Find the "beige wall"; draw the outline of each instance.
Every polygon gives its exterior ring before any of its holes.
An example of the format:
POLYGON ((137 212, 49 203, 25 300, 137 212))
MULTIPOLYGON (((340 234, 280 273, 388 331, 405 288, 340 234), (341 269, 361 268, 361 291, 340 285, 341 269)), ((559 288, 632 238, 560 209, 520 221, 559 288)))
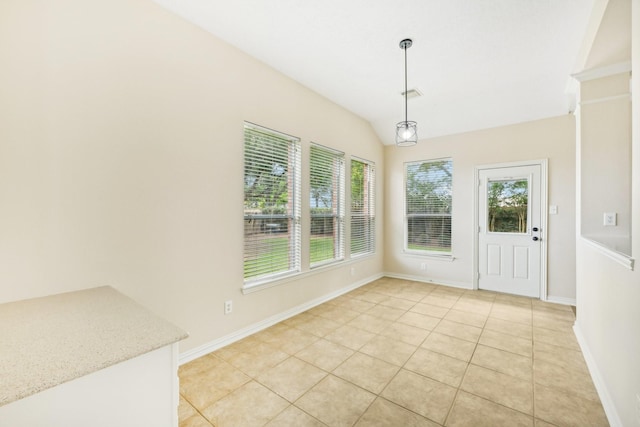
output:
POLYGON ((575 300, 575 124, 573 116, 569 115, 537 121, 420 141, 418 145, 410 148, 386 147, 386 170, 385 185, 387 202, 385 208, 385 271, 392 274, 471 288, 473 282, 474 202, 474 168, 479 165, 543 159, 548 157, 549 179, 548 201, 550 205, 558 205, 558 214, 548 216, 548 297, 559 301, 568 302, 575 300), (409 161, 434 159, 448 157, 453 158, 453 191, 452 250, 455 258, 454 262, 403 254, 403 247, 403 163, 409 161), (421 271, 420 266, 423 261, 427 263, 427 271, 421 271))
POLYGON ((580 193, 581 231, 582 235, 625 254, 630 254, 631 250, 630 238, 631 232, 631 116, 630 75, 628 71, 614 75, 582 82, 580 89, 580 149, 581 189, 580 193), (604 212, 617 214, 616 226, 603 226, 604 212))
MULTIPOLYGON (((0 3, 0 285, 0 303, 109 284, 191 333, 191 337, 180 345, 182 353, 259 321, 381 273, 383 253, 331 270, 326 270, 262 291, 242 296, 243 120, 249 121, 301 137, 305 170, 311 140, 375 162, 380 177, 384 174, 383 149, 370 124, 158 6, 150 0, 120 0, 96 2, 61 0, 54 2, 11 0, 0 3), (234 313, 223 316, 223 301, 233 299, 234 313)), ((383 180, 378 181, 378 248, 383 247, 383 180)), ((308 200, 303 201, 303 217, 308 214, 308 200)), ((308 187, 308 174, 303 172, 303 188, 308 187)))
MULTIPOLYGON (((600 396, 612 426, 638 426, 638 402, 640 398, 640 346, 640 270, 637 260, 640 249, 640 173, 640 109, 634 108, 632 112, 632 183, 631 187, 632 255, 636 260, 635 270, 631 270, 611 258, 578 236, 576 261, 577 275, 577 320, 575 328, 600 396)), ((622 2, 631 8, 632 34, 625 34, 632 39, 632 69, 640 69, 640 18, 640 1, 616 0, 609 3, 616 7, 622 2)), ((635 73, 632 78, 632 104, 640 106, 640 77, 635 73)), ((614 27, 623 32, 627 25, 613 22, 614 27)), ((629 13, 621 15, 620 19, 629 19, 629 13)), ((601 144, 607 146, 609 141, 602 139, 601 144)), ((612 129, 613 134, 619 133, 619 129, 612 129)), ((617 50, 617 46, 611 46, 611 50, 617 50)), ((578 211, 578 220, 582 217, 578 211)), ((601 28, 606 31, 612 28, 601 28)))
MULTIPOLYGON (((404 161, 448 157, 454 158, 454 262, 428 261, 428 279, 467 286, 472 283, 474 167, 481 164, 549 158, 549 203, 559 206, 558 215, 549 217, 549 297, 574 299, 575 220, 574 119, 568 116, 423 141, 415 148, 383 148, 368 123, 170 13, 148 0, 116 0, 109 2, 55 1, 55 5, 37 1, 11 0, 0 3, 0 303, 20 299, 109 284, 190 332, 191 337, 180 346, 183 353, 291 308, 385 272, 421 278, 420 259, 402 255, 402 165, 404 161), (376 162, 378 173, 378 255, 261 291, 242 296, 242 123, 244 119, 301 137, 306 154, 312 140, 376 162), (226 299, 234 300, 234 313, 225 317, 221 306, 226 299)), ((611 402, 625 425, 634 425, 635 393, 640 393, 640 334, 636 333, 640 318, 640 276, 594 251, 578 239, 577 264, 578 328, 611 402)), ((640 132, 633 133, 633 182, 640 183, 640 132)), ((634 184, 632 218, 640 218, 640 186, 634 184)), ((634 7, 635 39, 640 41, 640 7, 634 7)), ((633 254, 640 253, 640 232, 633 235, 633 254)), ((634 67, 640 67, 640 46, 634 45, 634 67)), ((636 105, 640 102, 640 82, 633 80, 636 105)), ((640 129, 640 114, 633 112, 634 130, 640 129)))

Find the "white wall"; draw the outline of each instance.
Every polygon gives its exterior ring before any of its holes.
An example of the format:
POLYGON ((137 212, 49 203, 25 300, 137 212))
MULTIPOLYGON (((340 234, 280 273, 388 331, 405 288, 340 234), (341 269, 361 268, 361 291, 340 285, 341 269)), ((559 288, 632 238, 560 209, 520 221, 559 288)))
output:
MULTIPOLYGON (((150 0, 120 0, 93 2, 78 0, 37 1, 13 0, 0 2, 0 303, 109 284, 189 332, 191 337, 180 345, 183 353, 259 321, 382 272, 382 251, 357 263, 322 272, 263 291, 242 296, 243 120, 250 121, 302 138, 304 160, 311 140, 375 162, 380 177, 384 174, 383 146, 367 122, 171 13, 150 0), (223 301, 233 299, 234 313, 223 316, 223 301)), ((383 247, 383 181, 378 182, 378 246, 383 247)), ((308 214, 308 199, 303 206, 303 217, 308 214)), ((309 177, 303 172, 305 189, 309 177)))
MULTIPOLYGON (((575 328, 600 396, 612 426, 640 426, 640 330, 640 267, 636 261, 640 252, 640 234, 638 230, 640 223, 640 109, 635 107, 632 111, 632 210, 632 254, 636 259, 635 269, 631 270, 606 255, 578 236, 576 260, 577 276, 577 320, 575 328)), ((636 70, 640 68, 640 0, 632 0, 632 68, 636 70)), ((640 76, 632 75, 632 105, 640 106, 640 76)), ((605 146, 609 142, 604 138, 601 143, 605 146)), ((624 24, 616 27, 624 29, 624 24)), ((623 19, 629 19, 628 13, 623 19)))
POLYGON ((549 205, 558 205, 558 214, 548 216, 548 295, 550 299, 566 302, 575 301, 575 123, 572 115, 420 141, 416 146, 408 148, 385 147, 386 167, 385 188, 386 192, 385 219, 385 271, 397 275, 471 288, 473 281, 474 193, 477 187, 474 181, 474 168, 479 165, 549 158, 549 205), (453 158, 453 190, 452 251, 455 258, 453 262, 403 254, 403 197, 403 163, 409 161, 434 159, 448 157, 453 158), (420 263, 427 261, 427 271, 420 271, 420 263))

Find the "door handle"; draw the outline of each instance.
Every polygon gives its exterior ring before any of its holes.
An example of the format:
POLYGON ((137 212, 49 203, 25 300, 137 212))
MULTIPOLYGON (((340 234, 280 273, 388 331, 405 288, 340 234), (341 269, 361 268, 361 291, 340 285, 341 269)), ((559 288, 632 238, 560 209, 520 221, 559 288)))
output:
POLYGON ((535 236, 531 239, 534 241, 538 241, 539 239, 539 237, 535 236))

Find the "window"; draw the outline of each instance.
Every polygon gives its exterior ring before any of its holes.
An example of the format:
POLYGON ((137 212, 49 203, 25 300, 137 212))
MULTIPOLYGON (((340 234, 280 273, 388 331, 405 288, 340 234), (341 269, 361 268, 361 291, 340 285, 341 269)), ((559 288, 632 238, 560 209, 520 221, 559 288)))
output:
POLYGON ((363 160, 355 159, 351 159, 351 166, 351 257, 373 253, 375 252, 375 166, 371 163, 363 160))
POLYGON ((529 181, 526 177, 519 179, 497 180, 489 179, 487 185, 487 232, 514 233, 527 233, 529 190, 529 181))
POLYGON ((300 154, 299 139, 245 122, 244 133, 244 275, 245 283, 268 280, 292 273, 300 271, 300 154))
POLYGON ((311 232, 310 241, 310 263, 312 267, 344 259, 344 154, 312 143, 310 153, 310 228, 311 232))
POLYGON ((405 185, 405 202, 406 206, 405 227, 405 249, 412 252, 438 254, 451 254, 451 223, 452 201, 452 160, 447 158, 442 160, 414 162, 406 164, 405 185))

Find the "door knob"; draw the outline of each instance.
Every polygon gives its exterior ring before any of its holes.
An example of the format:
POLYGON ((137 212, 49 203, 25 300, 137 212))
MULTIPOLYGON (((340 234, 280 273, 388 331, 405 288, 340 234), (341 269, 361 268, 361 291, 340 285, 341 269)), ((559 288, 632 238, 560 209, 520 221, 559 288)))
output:
POLYGON ((540 239, 536 236, 535 236, 531 239, 534 241, 538 241, 540 239))

